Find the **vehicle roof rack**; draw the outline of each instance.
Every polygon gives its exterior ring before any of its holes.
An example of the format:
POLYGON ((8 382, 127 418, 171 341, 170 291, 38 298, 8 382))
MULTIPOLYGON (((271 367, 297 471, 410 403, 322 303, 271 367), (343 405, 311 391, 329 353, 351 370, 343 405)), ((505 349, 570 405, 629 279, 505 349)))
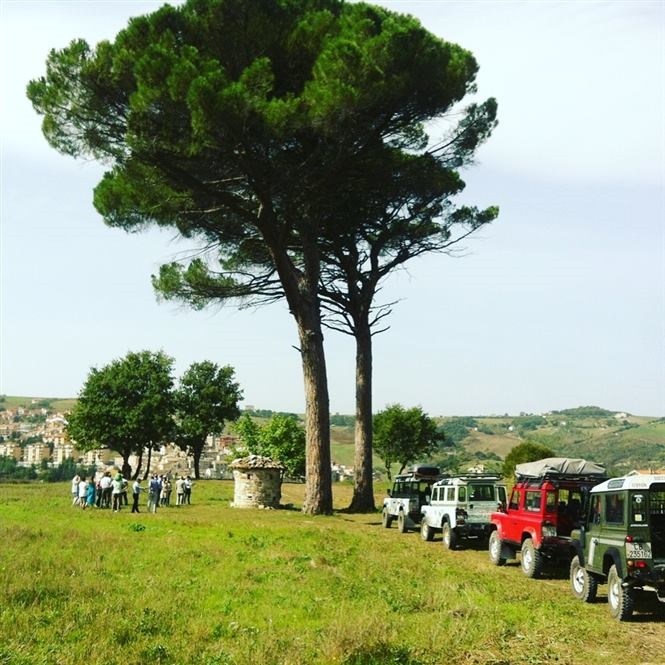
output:
POLYGON ((515 470, 515 475, 517 482, 532 482, 550 480, 587 482, 598 481, 608 478, 605 466, 579 458, 546 458, 533 462, 517 464, 515 470))
POLYGON ((420 465, 413 467, 409 470, 395 476, 395 480, 413 479, 419 480, 436 481, 446 476, 442 474, 439 467, 433 466, 420 465))
POLYGON ((464 473, 457 473, 443 476, 440 480, 451 480, 455 479, 468 480, 498 480, 503 478, 502 474, 485 472, 466 472, 464 473))

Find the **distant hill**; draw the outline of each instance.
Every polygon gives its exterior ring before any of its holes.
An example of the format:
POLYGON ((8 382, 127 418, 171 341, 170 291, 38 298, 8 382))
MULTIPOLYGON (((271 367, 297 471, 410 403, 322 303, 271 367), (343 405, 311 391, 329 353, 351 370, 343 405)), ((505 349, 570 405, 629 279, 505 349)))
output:
POLYGON ((621 474, 634 469, 665 469, 665 418, 647 417, 613 412, 595 407, 581 407, 549 413, 541 416, 500 417, 477 417, 478 429, 470 429, 467 437, 461 441, 461 448, 471 457, 480 453, 494 453, 503 458, 513 446, 525 441, 532 441, 546 446, 561 456, 586 458, 605 464, 612 473, 621 474))
MULTIPOLYGON (((513 447, 525 441, 531 441, 545 445, 560 456, 581 457, 605 464, 612 473, 621 474, 634 469, 665 469, 665 418, 633 415, 609 410, 594 406, 582 406, 547 413, 494 416, 441 417, 436 419, 446 434, 448 444, 434 461, 449 468, 461 469, 480 464, 492 469, 500 469, 501 462, 513 447)), ((335 414, 331 419, 331 454, 334 462, 352 467, 354 456, 354 416, 335 414)), ((51 411, 66 413, 75 403, 77 398, 25 397, 0 395, 0 409, 25 408, 45 408, 51 411)), ((275 412, 268 410, 250 412, 259 419, 268 418, 275 412)), ((375 458, 375 468, 381 471, 381 461, 375 458)))
POLYGON ((40 397, 14 396, 0 395, 0 410, 5 410, 17 408, 33 409, 38 408, 45 408, 52 411, 63 413, 70 410, 76 402, 76 398, 40 397))

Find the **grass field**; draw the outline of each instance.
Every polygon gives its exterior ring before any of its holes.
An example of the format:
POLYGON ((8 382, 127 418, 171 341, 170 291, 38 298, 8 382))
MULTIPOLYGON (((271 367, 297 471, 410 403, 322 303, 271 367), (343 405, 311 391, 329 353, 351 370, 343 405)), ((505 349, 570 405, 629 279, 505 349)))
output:
MULTIPOLYGON (((81 510, 70 505, 69 484, 0 484, 0 665, 54 664, 299 665, 430 665, 452 663, 469 665, 659 663, 665 659, 665 612, 651 598, 630 623, 619 624, 610 618, 601 586, 599 603, 586 605, 572 598, 564 572, 539 580, 527 580, 516 565, 492 568, 484 548, 447 552, 438 540, 425 544, 416 533, 402 534, 381 527, 379 514, 353 515, 340 511, 327 518, 302 515, 303 485, 284 485, 283 503, 294 503, 294 510, 243 510, 230 507, 234 485, 228 481, 200 481, 194 487, 192 506, 161 508, 157 514, 81 510)), ((350 486, 335 485, 335 503, 339 507, 349 504, 350 486)), ((378 504, 384 488, 377 488, 378 504)))

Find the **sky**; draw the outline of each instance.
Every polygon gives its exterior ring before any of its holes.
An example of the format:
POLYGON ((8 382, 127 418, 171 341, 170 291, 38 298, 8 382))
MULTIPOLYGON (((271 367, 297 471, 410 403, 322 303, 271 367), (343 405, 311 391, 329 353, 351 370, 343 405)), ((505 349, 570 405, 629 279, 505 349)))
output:
MULTIPOLYGON (((640 0, 597 2, 395 0, 374 3, 418 17, 428 30, 471 51, 480 65, 474 101, 497 97, 499 126, 463 175, 467 185, 459 203, 500 206, 499 218, 468 241, 460 257, 433 255, 416 259, 384 283, 383 302, 396 300, 387 331, 374 337, 374 412, 393 404, 419 406, 431 416, 537 413, 589 405, 646 416, 665 417, 665 2, 640 0)), ((153 231, 136 235, 106 227, 92 204, 92 191, 104 171, 100 165, 59 155, 47 144, 24 90, 28 81, 43 75, 48 51, 83 37, 92 45, 115 36, 132 16, 153 12, 163 3, 129 0, 0 0, 0 394, 42 397, 76 397, 90 372, 132 351, 161 350, 173 358, 177 378, 194 362, 206 360, 232 367, 244 394, 243 407, 303 413, 303 386, 295 323, 283 303, 249 311, 228 307, 196 312, 156 300, 149 278, 184 249, 171 233, 153 231)), ((331 413, 354 414, 354 345, 351 337, 330 331, 325 337, 331 413)))

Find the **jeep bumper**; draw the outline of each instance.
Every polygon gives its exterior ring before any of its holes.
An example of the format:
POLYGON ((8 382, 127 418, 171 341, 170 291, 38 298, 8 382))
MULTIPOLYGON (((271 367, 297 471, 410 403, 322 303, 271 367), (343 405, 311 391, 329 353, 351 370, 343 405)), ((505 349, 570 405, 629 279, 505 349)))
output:
POLYGON ((661 601, 665 603, 665 570, 661 567, 653 569, 645 568, 629 568, 623 583, 626 587, 635 587, 633 588, 648 587, 654 589, 657 593, 661 601))
POLYGON ((466 538, 488 538, 491 530, 491 525, 485 523, 475 524, 464 523, 466 524, 457 525, 455 529, 459 536, 466 538))
POLYGON ((555 537, 557 538, 551 538, 543 539, 539 549, 542 555, 547 558, 552 560, 565 561, 571 559, 571 542, 570 538, 555 537))

